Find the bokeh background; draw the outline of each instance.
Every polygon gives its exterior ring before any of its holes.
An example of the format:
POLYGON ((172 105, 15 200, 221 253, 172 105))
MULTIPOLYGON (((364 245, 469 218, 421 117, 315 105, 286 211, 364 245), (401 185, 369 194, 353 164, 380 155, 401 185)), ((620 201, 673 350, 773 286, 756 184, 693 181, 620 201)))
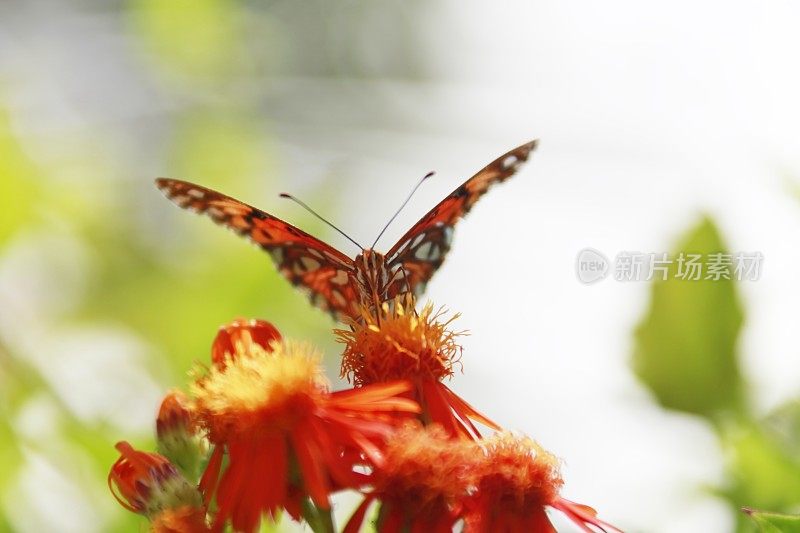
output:
POLYGON ((798 305, 800 142, 799 4, 789 1, 644 2, 419 0, 413 1, 97 0, 0 0, 0 531, 139 532, 146 526, 113 502, 104 481, 120 438, 150 448, 155 408, 166 389, 185 384, 192 363, 205 360, 217 326, 239 316, 267 318, 289 336, 315 340, 328 353, 331 378, 337 378, 332 323, 281 280, 265 254, 223 230, 168 203, 152 185, 156 175, 189 179, 251 202, 355 255, 352 245, 276 194, 294 192, 360 241, 369 243, 421 175, 437 170, 378 245, 385 251, 415 220, 464 179, 505 150, 537 137, 541 146, 517 177, 491 192, 457 228, 454 249, 427 291, 433 301, 463 314, 458 324, 472 333, 464 342, 464 372, 450 384, 458 393, 505 426, 528 433, 564 459, 565 497, 595 506, 604 518, 629 531, 665 533, 751 531, 741 505, 791 513, 800 503, 800 412, 794 400, 800 381, 798 305), (605 281, 589 287, 577 282, 575 256, 586 246, 613 256, 620 252, 760 251, 765 257, 760 281, 685 284, 605 281))

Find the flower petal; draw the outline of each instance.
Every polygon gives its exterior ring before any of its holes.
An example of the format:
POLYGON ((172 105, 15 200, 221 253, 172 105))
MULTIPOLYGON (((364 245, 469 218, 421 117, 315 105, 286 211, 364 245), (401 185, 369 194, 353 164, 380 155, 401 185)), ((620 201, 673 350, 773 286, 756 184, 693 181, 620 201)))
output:
POLYGON ((300 424, 291 434, 292 446, 299 465, 305 489, 311 497, 317 507, 327 510, 330 509, 330 503, 328 498, 329 486, 323 467, 323 453, 318 444, 314 434, 306 424, 300 424))
POLYGON ((365 518, 367 511, 374 500, 374 496, 367 496, 357 508, 347 523, 342 533, 358 533, 365 518))

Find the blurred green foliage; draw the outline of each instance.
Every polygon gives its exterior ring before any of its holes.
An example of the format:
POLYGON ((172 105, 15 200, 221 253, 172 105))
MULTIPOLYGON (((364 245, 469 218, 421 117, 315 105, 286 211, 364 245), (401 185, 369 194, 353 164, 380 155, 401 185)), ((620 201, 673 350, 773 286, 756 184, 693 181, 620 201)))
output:
POLYGON ((760 531, 764 533, 796 533, 800 532, 800 517, 757 511, 748 511, 748 513, 757 525, 760 531))
MULTIPOLYGON (((678 262, 672 262, 666 281, 654 283, 649 312, 635 333, 636 347, 633 363, 637 376, 646 383, 663 407, 703 416, 716 422, 722 417, 740 414, 743 408, 741 375, 735 353, 738 334, 742 324, 742 310, 732 280, 686 280, 677 278, 678 262)), ((677 247, 678 252, 686 254, 705 254, 722 252, 725 248, 718 231, 710 219, 704 219, 677 247)))
MULTIPOLYGON (((70 334, 96 331, 135 342, 145 352, 141 364, 158 391, 185 384, 191 366, 208 360, 210 345, 218 326, 240 316, 262 317, 273 322, 286 336, 303 336, 331 349, 329 316, 312 308, 275 270, 268 256, 230 233, 173 206, 154 188, 153 179, 121 150, 114 151, 102 128, 62 132, 57 144, 63 159, 53 156, 47 143, 19 132, 0 92, 0 259, 35 252, 33 257, 47 259, 16 271, 15 309, 2 308, 15 327, 0 331, 0 487, 0 531, 44 530, 49 517, 34 515, 23 489, 35 464, 43 464, 66 486, 63 490, 89 513, 85 526, 64 525, 66 531, 143 531, 144 520, 120 508, 107 491, 106 476, 117 455, 113 443, 125 438, 141 449, 154 449, 153 427, 130 428, 127 418, 155 418, 153 399, 128 404, 113 415, 87 417, 56 384, 40 348, 70 334), (26 330, 41 338, 39 344, 15 333, 26 330), (54 422, 38 427, 40 408, 54 422), (65 170, 64 163, 81 176, 78 182, 65 170), (74 255, 49 246, 54 243, 66 246, 74 255)), ((257 34, 259 19, 246 19, 235 0, 134 1, 125 9, 132 47, 142 50, 140 68, 162 84, 165 95, 176 88, 183 93, 181 105, 162 118, 166 122, 155 165, 159 174, 200 182, 256 204, 282 191, 267 115, 246 98, 208 97, 208 87, 223 87, 231 77, 241 77, 260 65, 247 60, 241 29, 245 23, 257 34)), ((332 216, 339 188, 323 182, 308 201, 332 216)), ((322 224, 302 213, 291 221, 322 236, 322 224)), ((287 212, 301 213, 285 204, 287 212)))
POLYGON ((235 0, 173 0, 166 2, 155 0, 136 0, 131 3, 129 14, 133 29, 139 38, 139 43, 151 53, 147 56, 157 60, 159 68, 169 75, 182 75, 196 79, 218 80, 233 73, 234 64, 233 58, 239 57, 236 47, 239 43, 240 27, 244 16, 235 0))
POLYGON ((36 184, 37 180, 37 170, 35 166, 24 153, 18 141, 14 136, 10 126, 9 117, 0 100, 0 161, 0 172, 2 187, 0 198, 0 246, 17 231, 33 220, 34 214, 33 200, 38 196, 36 184))
MULTIPOLYGON (((717 434, 721 450, 726 460, 726 482, 713 491, 729 503, 736 517, 737 532, 755 531, 757 522, 762 531, 796 531, 784 528, 795 520, 767 514, 752 515, 754 522, 739 509, 752 508, 791 513, 800 509, 800 402, 792 402, 764 419, 757 418, 751 411, 747 385, 741 376, 737 348, 743 317, 735 282, 729 279, 689 281, 675 278, 677 266, 674 262, 666 279, 653 282, 649 309, 635 332, 635 347, 632 362, 635 373, 663 407, 699 417, 708 423, 717 434)), ((726 248, 717 226, 708 218, 704 218, 680 240, 672 257, 677 257, 680 252, 705 254, 724 253, 726 248)))

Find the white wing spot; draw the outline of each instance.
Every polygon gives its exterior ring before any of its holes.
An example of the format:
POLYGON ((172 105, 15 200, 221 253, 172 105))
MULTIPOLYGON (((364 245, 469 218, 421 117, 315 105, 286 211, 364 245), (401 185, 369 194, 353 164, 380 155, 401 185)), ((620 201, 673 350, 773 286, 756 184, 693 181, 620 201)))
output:
POLYGON ((188 195, 196 199, 201 199, 205 197, 205 193, 202 191, 198 189, 188 189, 187 192, 188 195))
POLYGON ((333 303, 339 307, 345 307, 345 306, 347 302, 343 295, 338 291, 336 290, 332 290, 331 292, 331 296, 333 300, 333 303))
POLYGON ((396 257, 404 253, 406 249, 407 249, 409 245, 409 241, 405 241, 393 257, 396 257))
POLYGON ((346 285, 348 282, 348 277, 347 272, 338 269, 336 275, 332 278, 330 280, 331 283, 337 285, 346 285))
POLYGON ((503 159, 502 164, 503 169, 509 169, 515 167, 519 165, 520 161, 516 155, 510 155, 503 159))
POLYGON ((452 242, 452 241, 454 230, 452 226, 448 226, 443 229, 443 235, 444 239, 443 239, 446 246, 449 247, 452 242))
POLYGON ((409 246, 414 249, 425 237, 425 233, 421 233, 414 238, 409 246))
POLYGON ((211 217, 216 218, 221 218, 225 215, 224 211, 216 207, 213 207, 213 206, 206 209, 206 213, 208 213, 211 217))
POLYGON ((324 251, 325 256, 331 261, 339 265, 346 266, 347 266, 340 258, 326 251, 324 251))
POLYGON ((269 251, 269 252, 273 259, 277 264, 282 264, 284 259, 284 255, 283 250, 282 248, 274 248, 270 250, 269 251))
POLYGON ((299 260, 306 272, 307 271, 311 271, 316 270, 320 267, 321 263, 315 259, 311 257, 307 256, 301 256, 299 260))
POLYGON ((182 207, 185 207, 190 201, 190 197, 180 194, 182 195, 176 195, 172 197, 172 200, 177 204, 182 207))
POLYGON ((403 277, 405 273, 402 268, 401 264, 396 264, 398 265, 393 266, 391 270, 390 269, 391 276, 388 281, 387 285, 394 282, 394 281, 403 277))
POLYGON ((431 241, 427 241, 414 250, 414 255, 417 259, 422 260, 436 261, 439 257, 439 251, 438 247, 435 247, 431 241))

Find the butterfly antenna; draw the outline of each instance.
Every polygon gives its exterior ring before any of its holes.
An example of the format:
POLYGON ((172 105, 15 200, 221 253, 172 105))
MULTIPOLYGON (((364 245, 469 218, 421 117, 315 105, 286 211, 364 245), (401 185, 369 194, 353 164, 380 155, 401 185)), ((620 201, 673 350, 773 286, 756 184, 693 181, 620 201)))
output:
POLYGON ((358 247, 363 251, 365 251, 364 247, 362 246, 349 236, 340 229, 320 215, 303 202, 295 197, 289 194, 285 193, 279 193, 281 198, 289 199, 293 201, 298 204, 320 220, 332 228, 358 247))
POLYGON ((391 224, 411 199, 418 188, 422 185, 424 181, 433 176, 436 172, 431 171, 421 178, 421 179, 415 186, 400 207, 390 219, 386 224, 378 235, 373 244, 372 247, 373 249, 382 236, 391 224))

